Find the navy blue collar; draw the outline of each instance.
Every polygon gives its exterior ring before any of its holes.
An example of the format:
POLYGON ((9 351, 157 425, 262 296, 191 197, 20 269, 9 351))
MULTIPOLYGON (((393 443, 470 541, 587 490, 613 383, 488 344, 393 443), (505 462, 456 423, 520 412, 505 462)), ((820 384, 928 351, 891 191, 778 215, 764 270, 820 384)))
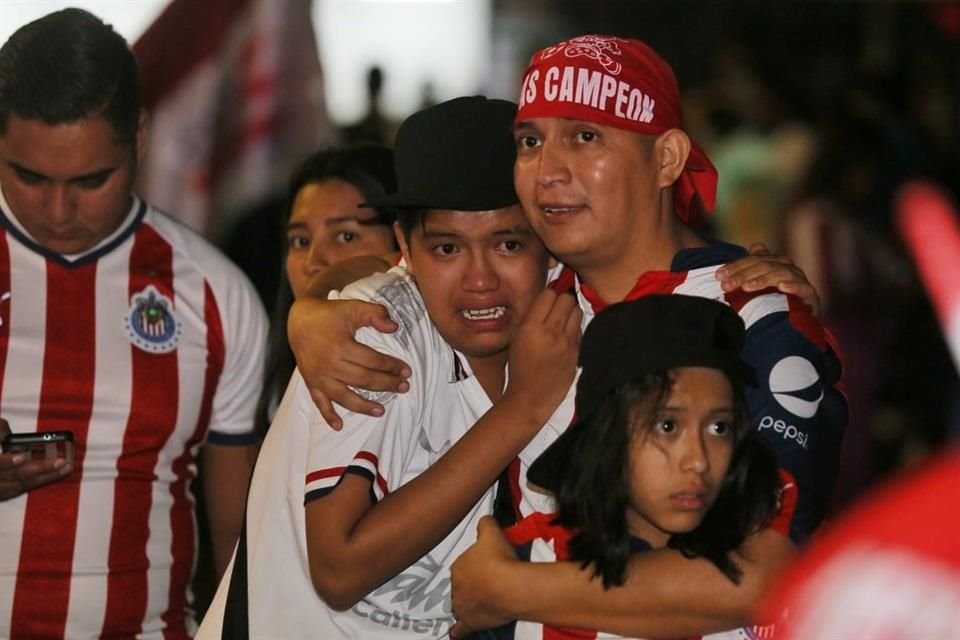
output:
POLYGON ((108 254, 125 241, 135 230, 139 225, 147 211, 147 206, 144 201, 134 196, 134 200, 137 204, 137 210, 132 219, 125 220, 126 228, 111 241, 96 249, 74 260, 70 260, 58 253, 51 251, 39 244, 24 233, 17 225, 13 223, 9 214, 0 207, 0 224, 18 241, 31 250, 47 259, 67 268, 76 268, 95 261, 104 255, 108 254))
POLYGON ((711 241, 705 246, 686 249, 682 249, 676 253, 672 261, 670 269, 673 272, 682 272, 704 267, 727 263, 745 256, 747 252, 741 247, 721 241, 711 241))

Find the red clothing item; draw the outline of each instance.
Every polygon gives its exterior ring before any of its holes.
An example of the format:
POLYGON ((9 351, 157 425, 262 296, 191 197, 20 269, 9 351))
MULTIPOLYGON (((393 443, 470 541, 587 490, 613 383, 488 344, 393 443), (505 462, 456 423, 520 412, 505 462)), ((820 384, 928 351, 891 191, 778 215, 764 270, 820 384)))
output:
MULTIPOLYGON (((568 542, 574 533, 563 527, 550 524, 557 514, 534 513, 504 531, 505 536, 510 543, 516 546, 526 544, 535 540, 542 540, 552 544, 557 561, 569 560, 568 542)), ((598 637, 598 631, 564 627, 558 627, 543 625, 542 640, 573 640, 594 639, 598 637)))
POLYGON ((765 608, 771 616, 779 618, 777 638, 792 640, 823 637, 870 639, 924 638, 932 640, 957 638, 960 621, 960 450, 956 447, 933 462, 879 490, 818 537, 774 591, 765 608))

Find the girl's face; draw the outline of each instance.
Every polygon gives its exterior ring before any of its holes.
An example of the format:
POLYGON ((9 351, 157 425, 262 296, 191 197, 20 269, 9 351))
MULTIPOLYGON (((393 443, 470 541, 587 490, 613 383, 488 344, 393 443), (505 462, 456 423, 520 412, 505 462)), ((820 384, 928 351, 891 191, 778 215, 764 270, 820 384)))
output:
MULTIPOLYGON (((630 533, 645 540, 655 548, 664 547, 671 535, 691 531, 699 525, 716 499, 728 469, 734 444, 734 407, 732 387, 726 375, 719 370, 699 367, 686 367, 673 370, 673 385, 663 404, 653 410, 653 424, 634 424, 629 453, 629 503, 626 516, 630 533)), ((636 420, 648 420, 648 412, 642 412, 636 420)))
POLYGON ((295 197, 286 231, 287 243, 286 272, 295 297, 300 297, 305 290, 312 276, 334 263, 356 256, 383 255, 395 250, 394 237, 391 226, 380 223, 376 210, 357 207, 364 199, 362 193, 354 186, 340 179, 328 179, 320 182, 309 183, 302 187, 295 197))

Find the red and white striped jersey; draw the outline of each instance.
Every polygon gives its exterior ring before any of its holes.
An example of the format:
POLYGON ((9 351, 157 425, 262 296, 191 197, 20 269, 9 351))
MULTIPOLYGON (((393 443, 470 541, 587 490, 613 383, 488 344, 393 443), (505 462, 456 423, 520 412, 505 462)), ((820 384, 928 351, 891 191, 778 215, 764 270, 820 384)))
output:
POLYGON ((197 235, 136 198, 126 220, 116 232, 84 255, 66 257, 44 250, 25 233, 0 195, 0 366, 0 414, 15 432, 72 430, 76 442, 75 470, 63 480, 0 503, 0 637, 109 637, 186 638, 192 631, 189 583, 194 569, 196 538, 193 497, 190 492, 198 448, 207 441, 253 443, 252 416, 260 384, 267 319, 254 289, 236 267, 197 235))

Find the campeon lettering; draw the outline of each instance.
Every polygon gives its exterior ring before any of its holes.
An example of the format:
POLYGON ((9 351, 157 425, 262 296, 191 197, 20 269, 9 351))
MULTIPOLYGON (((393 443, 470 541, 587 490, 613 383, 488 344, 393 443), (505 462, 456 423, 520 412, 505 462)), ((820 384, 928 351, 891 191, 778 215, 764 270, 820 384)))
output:
POLYGON ((654 118, 655 100, 649 95, 614 76, 586 68, 570 66, 552 66, 547 68, 542 77, 539 69, 532 70, 524 80, 521 90, 520 106, 540 100, 547 102, 573 103, 607 111, 609 101, 613 100, 613 113, 620 118, 642 123, 651 123, 654 118))

